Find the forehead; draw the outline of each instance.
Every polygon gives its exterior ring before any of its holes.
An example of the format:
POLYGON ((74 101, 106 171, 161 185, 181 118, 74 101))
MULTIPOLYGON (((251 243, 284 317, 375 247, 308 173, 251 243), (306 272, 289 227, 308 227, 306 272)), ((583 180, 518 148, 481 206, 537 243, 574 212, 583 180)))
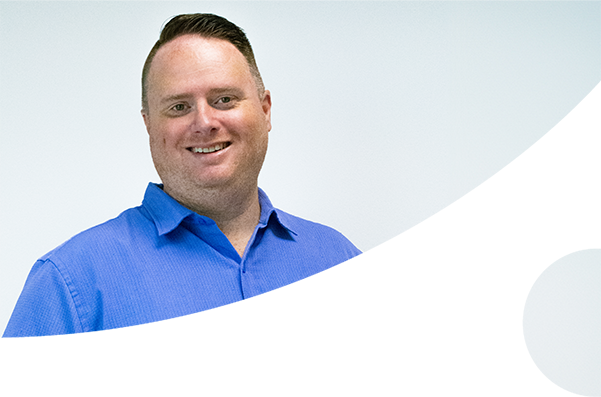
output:
POLYGON ((227 77, 235 78, 252 81, 252 76, 246 59, 234 45, 225 40, 210 38, 205 38, 198 35, 183 35, 163 45, 157 52, 153 60, 149 71, 148 84, 150 89, 175 80, 202 78, 207 81, 227 77))

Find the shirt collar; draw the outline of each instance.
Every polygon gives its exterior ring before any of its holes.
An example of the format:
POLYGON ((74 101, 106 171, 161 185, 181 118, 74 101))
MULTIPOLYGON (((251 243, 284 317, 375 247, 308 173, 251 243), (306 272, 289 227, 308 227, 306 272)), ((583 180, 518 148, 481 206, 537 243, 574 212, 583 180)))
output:
POLYGON ((266 227, 270 221, 276 222, 284 228, 291 233, 295 235, 297 234, 291 228, 286 213, 274 207, 265 192, 260 188, 258 190, 259 197, 259 201, 261 208, 261 213, 259 222, 257 227, 261 228, 266 227))
MULTIPOLYGON (((162 190, 162 184, 149 183, 145 193, 142 206, 147 210, 155 224, 159 235, 163 235, 170 232, 179 226, 183 220, 189 217, 199 217, 207 223, 215 223, 212 219, 199 215, 183 206, 162 190)), ((263 190, 258 188, 259 201, 261 208, 261 213, 258 225, 259 228, 267 227, 270 222, 276 222, 290 232, 296 234, 290 227, 287 217, 287 214, 273 207, 271 202, 263 190)))

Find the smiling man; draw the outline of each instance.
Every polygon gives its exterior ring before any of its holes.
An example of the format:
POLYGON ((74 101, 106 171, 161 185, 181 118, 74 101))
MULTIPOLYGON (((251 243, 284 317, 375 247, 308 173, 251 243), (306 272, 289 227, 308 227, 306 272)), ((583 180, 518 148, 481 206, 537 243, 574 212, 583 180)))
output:
POLYGON ((142 81, 142 114, 149 136, 152 158, 163 185, 149 184, 141 206, 126 210, 116 218, 81 233, 38 260, 31 271, 5 332, 4 337, 64 334, 130 326, 198 312, 245 299, 286 285, 334 266, 361 253, 346 238, 331 228, 301 219, 274 208, 264 192, 258 188, 258 177, 267 149, 271 112, 271 94, 264 88, 250 44, 242 30, 224 18, 209 14, 179 15, 167 23, 144 65, 142 81))
POLYGON ((257 193, 257 180, 267 149, 268 133, 271 128, 270 120, 271 102, 270 93, 257 84, 244 57, 230 42, 219 39, 187 34, 180 36, 165 44, 155 55, 146 77, 147 90, 142 112, 150 137, 150 145, 154 163, 164 185, 164 191, 187 208, 213 219, 241 257, 259 219, 260 209, 257 193))

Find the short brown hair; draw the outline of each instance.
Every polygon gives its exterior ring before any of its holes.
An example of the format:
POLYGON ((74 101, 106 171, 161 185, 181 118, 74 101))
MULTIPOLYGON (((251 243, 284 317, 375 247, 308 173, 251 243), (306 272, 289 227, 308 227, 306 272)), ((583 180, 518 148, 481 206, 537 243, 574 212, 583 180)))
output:
POLYGON ((241 28, 224 18, 213 14, 206 14, 199 13, 195 14, 184 14, 173 17, 162 29, 159 39, 152 48, 144 64, 142 75, 142 109, 148 111, 147 84, 148 76, 152 61, 158 50, 165 44, 182 35, 191 34, 199 35, 206 38, 212 38, 224 40, 229 42, 236 47, 245 58, 255 81, 260 96, 262 96, 264 91, 264 86, 256 63, 251 45, 245 34, 241 28))

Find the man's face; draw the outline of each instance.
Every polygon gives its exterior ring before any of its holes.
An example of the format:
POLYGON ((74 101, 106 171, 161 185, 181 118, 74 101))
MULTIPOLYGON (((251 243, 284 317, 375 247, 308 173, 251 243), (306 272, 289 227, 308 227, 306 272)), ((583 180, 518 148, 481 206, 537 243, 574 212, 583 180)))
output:
POLYGON ((270 116, 271 102, 270 93, 266 90, 263 98, 259 96, 256 85, 244 56, 229 42, 217 39, 208 39, 193 35, 184 35, 164 45, 153 59, 148 78, 148 108, 142 112, 150 140, 150 146, 154 164, 168 194, 179 200, 193 198, 199 189, 214 188, 235 188, 255 184, 267 150, 268 134, 271 128, 270 116))

